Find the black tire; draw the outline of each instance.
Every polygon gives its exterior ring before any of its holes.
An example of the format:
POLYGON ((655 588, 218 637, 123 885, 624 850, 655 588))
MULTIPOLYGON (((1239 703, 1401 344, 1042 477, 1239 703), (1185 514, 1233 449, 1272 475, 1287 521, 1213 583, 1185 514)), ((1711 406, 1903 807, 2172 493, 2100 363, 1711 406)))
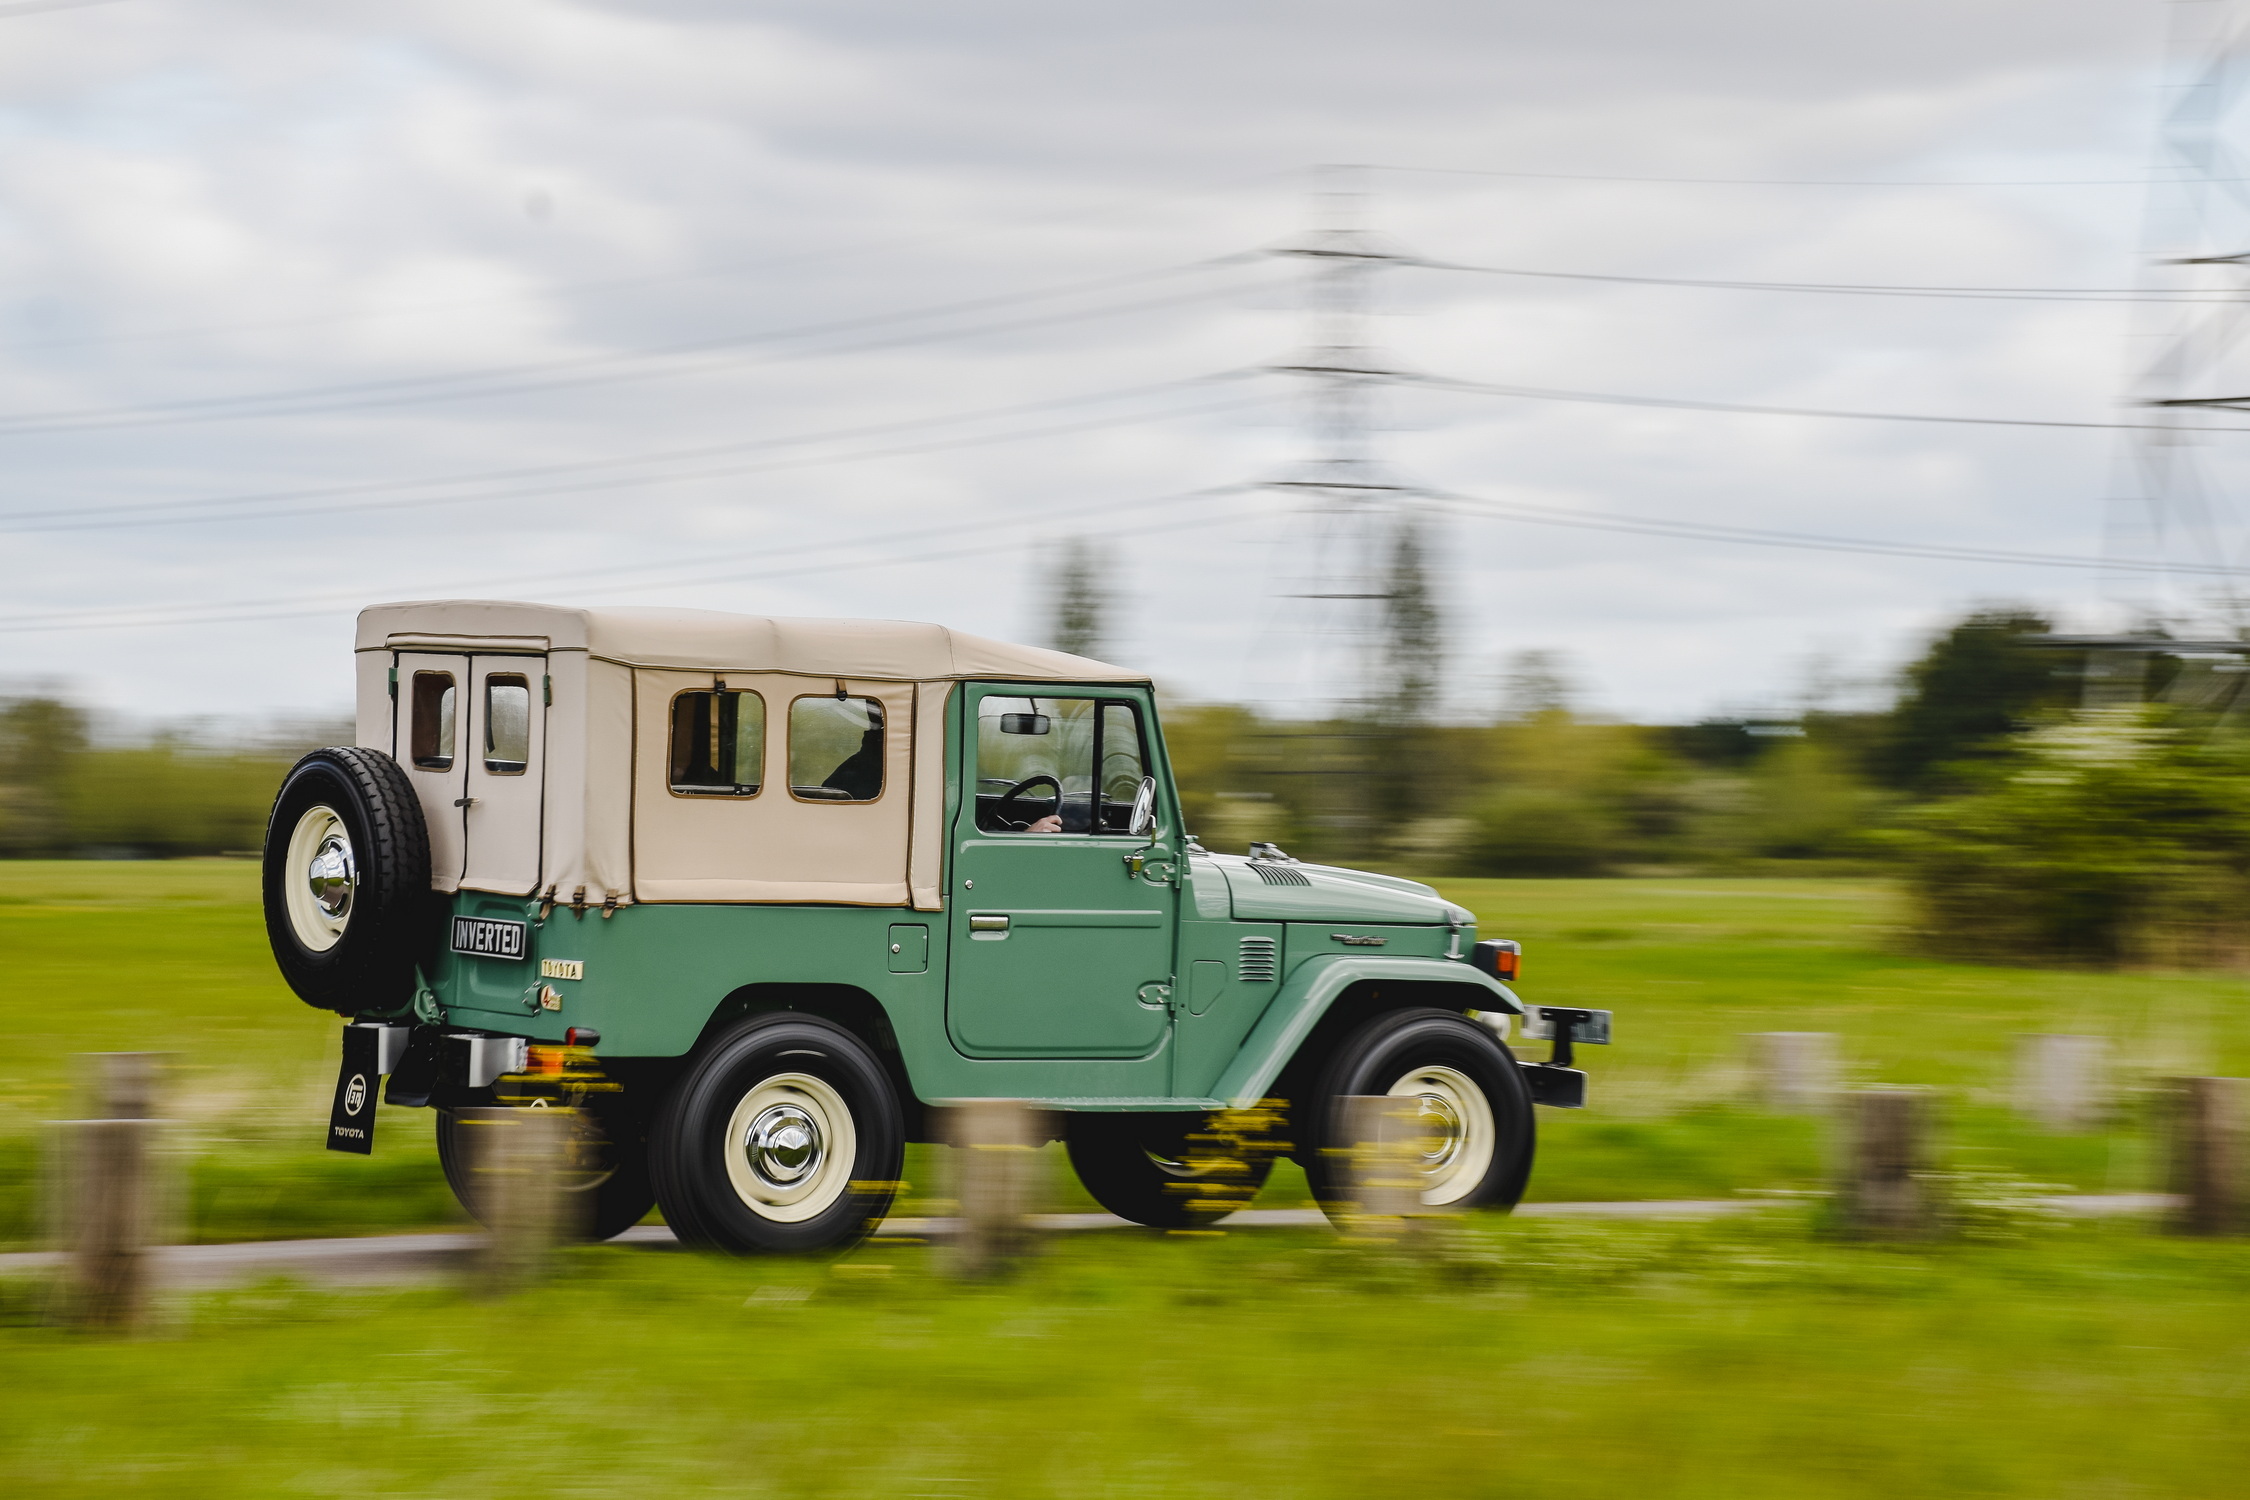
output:
POLYGON ((854 1245, 873 1230, 890 1208, 903 1164, 904 1118, 890 1078, 876 1055, 854 1035, 824 1020, 793 1012, 750 1017, 710 1040, 659 1109, 650 1133, 650 1174, 667 1222, 685 1244, 740 1255, 829 1251, 854 1245))
POLYGON ((1346 1196, 1335 1152, 1351 1144, 1342 1138, 1341 1097, 1391 1094, 1418 1074, 1426 1075, 1433 1140, 1443 1151, 1426 1154, 1424 1202, 1433 1207, 1515 1206, 1524 1192, 1536 1147, 1533 1103, 1513 1055, 1490 1030, 1457 1012, 1416 1007, 1377 1016, 1346 1038, 1326 1062, 1314 1093, 1297 1111, 1295 1126, 1298 1156, 1317 1200, 1333 1215, 1342 1210, 1346 1196), (1489 1153, 1477 1149, 1479 1100, 1490 1121, 1489 1153))
MULTIPOLYGON (((582 1128, 573 1149, 564 1191, 583 1195, 566 1219, 580 1238, 590 1242, 609 1240, 640 1222, 654 1205, 655 1197, 649 1174, 646 1120, 618 1107, 594 1107, 580 1110, 582 1128)), ((478 1223, 489 1223, 455 1111, 437 1109, 436 1144, 444 1175, 458 1202, 478 1223)))
POLYGON ((263 854, 263 900, 269 941, 283 978, 306 1004, 348 1015, 396 1011, 412 1000, 415 968, 434 930, 428 834, 419 802, 403 771, 386 753, 362 747, 333 747, 311 751, 291 769, 280 788, 269 819, 263 854), (310 864, 319 857, 332 878, 322 892, 313 889, 310 864))
POLYGON ((1074 1112, 1065 1117, 1065 1141, 1071 1163, 1087 1192, 1108 1211, 1138 1224, 1161 1228, 1195 1228, 1215 1222, 1248 1202, 1272 1171, 1271 1158, 1203 1162, 1190 1135, 1200 1132, 1209 1117, 1205 1114, 1074 1112), (1216 1197, 1228 1200, 1225 1207, 1198 1207, 1216 1197))

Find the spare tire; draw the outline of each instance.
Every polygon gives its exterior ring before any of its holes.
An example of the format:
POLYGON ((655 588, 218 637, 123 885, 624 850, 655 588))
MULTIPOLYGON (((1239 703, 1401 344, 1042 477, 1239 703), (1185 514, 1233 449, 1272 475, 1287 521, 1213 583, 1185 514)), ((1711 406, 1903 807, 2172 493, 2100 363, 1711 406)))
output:
POLYGON ((263 900, 268 937, 279 967, 293 991, 309 1005, 346 1014, 395 1011, 413 999, 415 969, 434 929, 428 834, 418 797, 401 767, 387 754, 360 746, 314 749, 297 762, 283 782, 269 819, 263 854, 263 900))

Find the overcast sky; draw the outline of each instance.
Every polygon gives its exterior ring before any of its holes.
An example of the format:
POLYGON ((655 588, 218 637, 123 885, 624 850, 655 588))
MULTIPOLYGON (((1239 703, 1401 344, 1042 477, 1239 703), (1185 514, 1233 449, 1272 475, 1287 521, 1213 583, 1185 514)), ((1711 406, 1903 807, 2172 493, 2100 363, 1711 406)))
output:
MULTIPOLYGON (((1121 598, 1113 655, 1192 697, 1290 693, 1308 604, 1285 600, 1309 522, 1289 492, 1252 490, 1307 454, 1299 390, 1265 368, 1306 347, 1305 262, 1255 253, 1305 241, 1316 163, 1358 163, 1366 218, 1388 248, 1454 264, 1635 277, 1962 287, 2125 289, 2141 284, 2170 7, 2151 0, 1904 0, 1854 7, 1739 1, 1043 4, 533 0, 136 0, 48 9, 0 4, 0 682, 46 680, 129 715, 306 713, 348 703, 351 613, 379 599, 467 596, 929 619, 996 636, 1037 637, 1043 563, 1060 537, 1095 536, 1121 598)), ((1458 705, 1478 702, 1511 652, 1563 652, 1597 709, 1658 720, 1790 705, 1815 683, 1879 682, 1933 625, 1983 600, 2029 600, 2091 626, 2134 595, 2093 571, 1769 546, 1555 523, 1615 518, 2094 558, 2130 471, 2119 431, 1841 420, 1533 399, 1414 386, 1382 395, 1380 455, 1401 479, 1463 497, 1434 513, 1458 705)), ((1816 295, 1390 268, 1370 327, 1394 366, 1464 382, 1729 404, 2114 424, 2171 310, 2133 302, 1816 295)), ((2233 438, 2196 450, 2223 491, 2233 438)), ((2219 556, 2172 522, 2172 556, 2219 556)))

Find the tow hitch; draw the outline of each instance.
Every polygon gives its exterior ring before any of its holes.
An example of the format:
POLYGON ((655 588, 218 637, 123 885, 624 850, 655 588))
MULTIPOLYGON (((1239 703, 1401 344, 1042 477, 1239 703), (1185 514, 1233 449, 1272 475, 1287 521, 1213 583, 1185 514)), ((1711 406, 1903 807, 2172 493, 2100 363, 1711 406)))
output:
POLYGON ((1612 1011, 1527 1004, 1522 1017, 1522 1034, 1526 1040, 1548 1040, 1552 1044, 1550 1057, 1543 1061, 1518 1063, 1535 1102, 1557 1108, 1581 1108, 1585 1106, 1587 1074, 1573 1066, 1575 1043, 1608 1044, 1611 1040, 1612 1011))

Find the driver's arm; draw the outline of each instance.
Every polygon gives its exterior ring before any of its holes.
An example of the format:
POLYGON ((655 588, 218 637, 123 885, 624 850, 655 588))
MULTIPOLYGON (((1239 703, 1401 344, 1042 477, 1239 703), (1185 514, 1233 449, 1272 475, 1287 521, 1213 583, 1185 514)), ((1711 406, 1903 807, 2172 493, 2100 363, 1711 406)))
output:
POLYGON ((1037 820, 1023 830, 1028 833, 1059 833, 1063 831, 1062 823, 1059 815, 1051 814, 1037 820))

